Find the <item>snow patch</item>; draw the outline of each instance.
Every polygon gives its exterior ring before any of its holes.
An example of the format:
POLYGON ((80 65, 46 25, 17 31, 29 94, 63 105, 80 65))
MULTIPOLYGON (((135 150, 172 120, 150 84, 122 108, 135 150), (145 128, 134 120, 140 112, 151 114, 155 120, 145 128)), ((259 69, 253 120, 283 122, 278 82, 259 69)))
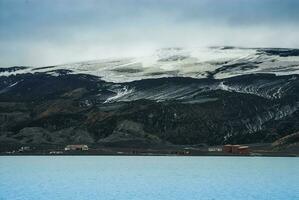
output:
POLYGON ((126 86, 121 89, 116 90, 116 93, 118 93, 114 96, 107 98, 105 102, 103 103, 110 103, 116 101, 125 96, 133 92, 135 90, 131 89, 130 89, 126 86))

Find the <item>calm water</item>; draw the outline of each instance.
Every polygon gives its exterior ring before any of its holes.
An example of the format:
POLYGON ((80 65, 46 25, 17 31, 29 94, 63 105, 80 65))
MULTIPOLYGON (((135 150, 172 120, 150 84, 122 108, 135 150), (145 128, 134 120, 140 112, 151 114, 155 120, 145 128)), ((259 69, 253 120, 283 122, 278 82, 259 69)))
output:
POLYGON ((91 156, 80 157, 74 156, 58 156, 54 157, 46 156, 42 157, 35 156, 31 157, 0 157, 0 200, 16 200, 20 199, 37 200, 62 200, 66 199, 71 200, 158 200, 247 200, 299 200, 299 158, 272 158, 250 157, 161 157, 91 156))

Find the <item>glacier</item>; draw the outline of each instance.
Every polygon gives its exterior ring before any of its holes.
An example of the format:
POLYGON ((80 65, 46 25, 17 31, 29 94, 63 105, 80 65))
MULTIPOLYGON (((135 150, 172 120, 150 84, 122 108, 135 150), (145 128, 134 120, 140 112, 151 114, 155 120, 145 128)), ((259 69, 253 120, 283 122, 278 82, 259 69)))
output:
POLYGON ((21 67, 15 70, 0 70, 0 76, 5 76, 28 73, 47 73, 55 76, 59 76, 62 69, 65 73, 76 74, 86 74, 100 77, 104 81, 118 83, 128 82, 145 79, 151 79, 167 77, 177 77, 206 78, 221 79, 239 76, 240 75, 264 73, 269 74, 284 75, 299 74, 299 50, 295 49, 259 48, 223 47, 209 47, 207 48, 167 48, 159 49, 147 56, 127 58, 104 59, 51 66, 37 66, 21 67))

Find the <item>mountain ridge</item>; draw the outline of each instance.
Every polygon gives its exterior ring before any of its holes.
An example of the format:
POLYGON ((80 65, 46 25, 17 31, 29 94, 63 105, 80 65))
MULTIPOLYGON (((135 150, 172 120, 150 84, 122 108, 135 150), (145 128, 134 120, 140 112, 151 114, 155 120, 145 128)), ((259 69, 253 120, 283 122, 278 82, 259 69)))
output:
MULTIPOLYGON (((138 142, 142 141, 142 145, 146 146, 167 144, 184 145, 204 144, 213 145, 231 143, 241 143, 272 142, 283 136, 299 131, 298 119, 299 115, 299 76, 296 71, 297 67, 293 65, 296 61, 297 51, 288 49, 273 49, 261 52, 264 57, 273 56, 291 59, 292 65, 284 68, 286 74, 268 73, 247 73, 246 68, 244 73, 222 78, 209 75, 204 77, 182 76, 178 73, 172 76, 163 77, 159 75, 135 80, 135 76, 142 73, 137 67, 130 64, 130 68, 126 65, 113 67, 111 63, 107 66, 101 66, 99 71, 93 64, 87 66, 88 70, 74 73, 74 69, 79 69, 77 65, 64 68, 46 67, 34 68, 16 67, 0 69, 0 143, 25 144, 54 144, 91 143, 95 145, 111 145, 138 146, 138 142), (116 69, 123 76, 115 81, 107 81, 116 78, 115 74, 108 72, 116 69), (92 76, 88 71, 93 67, 96 72, 103 72, 92 76), (140 130, 142 134, 136 135, 140 130), (123 82, 118 81, 128 79, 123 82)), ((177 63, 193 57, 175 57, 163 54, 163 58, 161 68, 166 64, 177 63)), ((226 70, 240 70, 240 64, 227 69, 223 69, 223 64, 219 64, 217 73, 221 73, 226 70)), ((218 48, 217 51, 227 51, 231 48, 222 50, 218 48)), ((243 58, 241 67, 245 66, 243 58)), ((273 70, 277 63, 273 67, 267 68, 273 70)))

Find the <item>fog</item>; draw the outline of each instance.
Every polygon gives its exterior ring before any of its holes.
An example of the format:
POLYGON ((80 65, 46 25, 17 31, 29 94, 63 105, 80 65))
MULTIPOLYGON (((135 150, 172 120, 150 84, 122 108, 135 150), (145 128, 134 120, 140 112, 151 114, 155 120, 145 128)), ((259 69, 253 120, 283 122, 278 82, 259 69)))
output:
POLYGON ((43 1, 31 0, 0 0, 0 66, 29 65, 40 66, 60 64, 72 62, 107 58, 141 56, 151 54, 158 48, 169 47, 197 47, 220 46, 265 47, 280 47, 299 48, 299 15, 297 11, 299 7, 299 3, 294 0, 281 1, 277 0, 224 0, 220 1, 214 0, 191 1, 165 0, 159 0, 148 1, 144 0, 86 1, 72 1, 66 0, 62 1, 48 0, 43 1))

